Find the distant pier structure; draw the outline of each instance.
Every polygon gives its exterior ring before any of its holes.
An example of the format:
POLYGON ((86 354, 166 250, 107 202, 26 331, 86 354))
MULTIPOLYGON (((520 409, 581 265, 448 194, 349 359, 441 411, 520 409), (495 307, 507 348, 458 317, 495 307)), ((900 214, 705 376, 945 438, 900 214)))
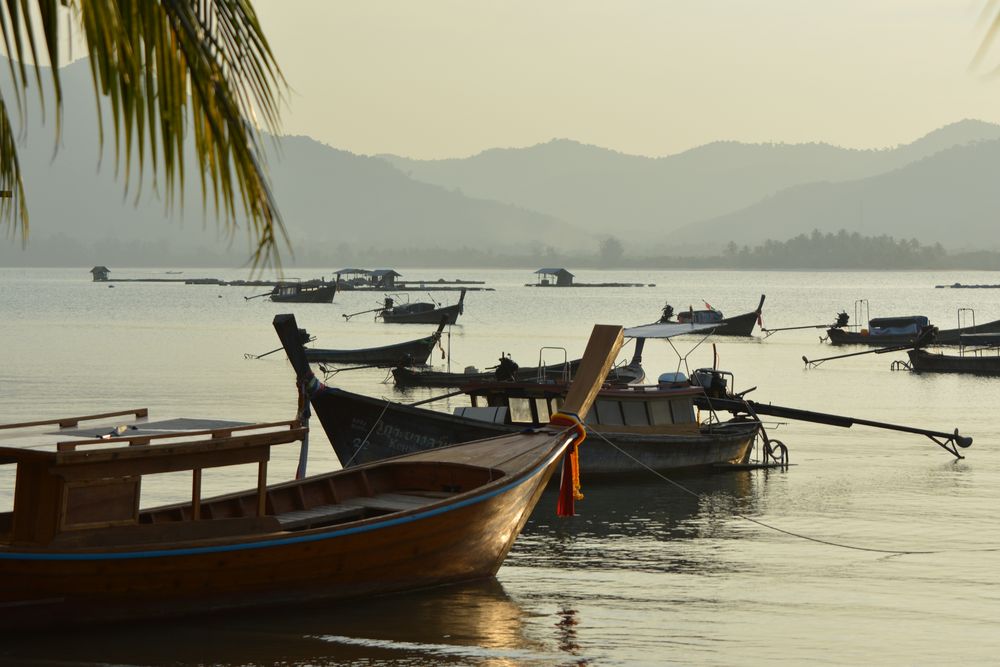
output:
MULTIPOLYGON (((536 283, 529 283, 524 286, 530 287, 643 287, 648 285, 641 283, 573 283, 574 275, 564 268, 542 268, 534 272, 538 278, 536 283)), ((655 287, 655 284, 648 284, 649 287, 655 287)))
MULTIPOLYGON (((396 291, 494 291, 491 287, 471 287, 467 285, 482 285, 484 281, 477 281, 457 279, 447 280, 440 278, 431 281, 427 280, 405 282, 397 279, 403 276, 393 269, 379 269, 373 271, 349 268, 337 271, 335 279, 339 290, 396 291)), ((310 280, 289 279, 279 280, 225 280, 217 278, 147 277, 121 278, 110 279, 110 269, 105 266, 95 266, 90 272, 95 282, 121 283, 181 283, 189 285, 197 285, 271 287, 289 284, 290 280, 299 285, 326 285, 325 277, 310 280)), ((166 274, 181 274, 181 271, 165 271, 166 274)))

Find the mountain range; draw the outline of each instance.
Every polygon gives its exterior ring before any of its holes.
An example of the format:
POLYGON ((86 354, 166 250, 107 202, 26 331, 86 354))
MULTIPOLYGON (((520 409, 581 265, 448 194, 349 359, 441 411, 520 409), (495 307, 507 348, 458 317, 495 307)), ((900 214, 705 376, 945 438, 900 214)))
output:
MULTIPOLYGON (((789 145, 716 142, 667 157, 634 156, 561 138, 526 148, 491 149, 470 157, 441 160, 416 160, 392 155, 362 156, 328 146, 308 137, 275 137, 268 169, 295 256, 284 255, 290 265, 331 266, 399 249, 457 253, 466 250, 528 257, 542 254, 595 255, 602 240, 618 237, 628 255, 716 254, 730 241, 749 246, 768 238, 783 240, 804 232, 848 230, 942 243, 946 248, 996 249, 994 221, 1000 219, 1000 194, 991 179, 1000 164, 1000 126, 966 119, 933 131, 909 144, 881 150, 844 149, 821 143, 789 145)), ((26 249, 15 241, 0 243, 0 265, 228 266, 246 261, 251 246, 240 230, 230 235, 205 217, 192 154, 188 150, 183 207, 165 207, 148 173, 140 190, 136 172, 129 193, 115 174, 112 134, 107 135, 102 159, 88 63, 80 60, 62 70, 65 115, 58 150, 54 150, 50 108, 47 127, 37 107, 27 115, 26 139, 19 146, 32 226, 26 249)), ((6 63, 0 63, 0 91, 10 100, 6 63)))

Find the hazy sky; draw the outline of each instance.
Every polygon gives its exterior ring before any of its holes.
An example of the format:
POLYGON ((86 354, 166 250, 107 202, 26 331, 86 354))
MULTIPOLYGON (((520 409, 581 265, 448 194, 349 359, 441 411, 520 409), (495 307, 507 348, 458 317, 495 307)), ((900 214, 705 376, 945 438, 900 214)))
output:
POLYGON ((882 147, 908 142, 944 124, 971 117, 1000 123, 1000 78, 986 79, 983 67, 974 72, 970 64, 985 31, 978 20, 987 0, 350 0, 254 0, 264 27, 293 91, 283 122, 287 134, 307 134, 336 147, 364 154, 388 152, 419 158, 462 157, 491 147, 528 146, 559 136, 635 154, 667 155, 714 140, 824 142, 851 147, 882 147))

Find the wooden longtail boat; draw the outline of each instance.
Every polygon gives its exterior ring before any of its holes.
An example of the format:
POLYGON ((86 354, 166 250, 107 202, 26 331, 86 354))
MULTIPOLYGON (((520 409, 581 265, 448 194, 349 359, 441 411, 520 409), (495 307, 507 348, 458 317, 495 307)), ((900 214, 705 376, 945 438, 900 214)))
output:
POLYGON ((439 307, 434 304, 421 302, 394 305, 390 298, 386 298, 386 306, 375 316, 387 323, 435 324, 445 318, 447 324, 455 324, 460 314, 464 313, 464 299, 467 291, 462 289, 458 303, 450 306, 439 307))
MULTIPOLYGON (((438 448, 466 441, 512 433, 548 422, 550 415, 565 409, 566 384, 510 383, 487 382, 464 388, 474 405, 457 416, 361 395, 324 385, 314 378, 306 363, 295 361, 301 344, 295 336, 282 341, 301 381, 310 383, 310 402, 344 468, 399 455, 438 448)), ((632 474, 648 469, 671 470, 746 462, 760 425, 758 421, 742 419, 704 425, 697 423, 692 400, 704 390, 685 383, 677 385, 637 386, 602 388, 587 419, 587 429, 593 433, 579 453, 581 469, 589 476, 632 474)))
MULTIPOLYGON (((266 469, 271 447, 303 440, 308 431, 297 421, 177 433, 138 428, 115 429, 104 438, 66 442, 52 451, 0 446, 0 464, 16 464, 13 512, 0 514, 0 624, 4 630, 207 612, 234 608, 353 597, 433 586, 494 575, 528 517, 546 483, 583 428, 565 416, 556 423, 531 431, 426 452, 268 487, 266 469), (159 472, 192 471, 191 502, 140 510, 142 478, 159 472), (258 463, 257 489, 208 499, 200 498, 202 469, 249 463, 258 463)), ((585 415, 621 341, 621 328, 595 328, 581 374, 566 404, 585 415)), ((274 322, 283 340, 297 340, 298 331, 279 315, 274 322)), ((79 421, 69 419, 6 425, 7 431, 79 421)), ((300 350, 295 363, 305 363, 300 350)))
POLYGON ((960 355, 948 355, 941 353, 933 353, 921 348, 914 349, 907 351, 910 369, 916 372, 961 373, 981 375, 1000 375, 1000 350, 996 346, 991 348, 964 350, 960 355))
POLYGON ((298 283, 292 282, 277 284, 269 295, 270 300, 274 302, 293 303, 332 303, 337 289, 336 283, 298 283))
MULTIPOLYGON (((462 373, 412 369, 404 366, 398 366, 392 370, 395 385, 399 387, 459 387, 474 383, 499 381, 540 382, 567 382, 575 375, 581 360, 576 359, 570 361, 524 368, 502 364, 487 372, 462 373)), ((612 368, 605 379, 605 383, 616 384, 630 384, 642 382, 645 377, 645 373, 641 364, 642 338, 636 342, 636 349, 631 360, 626 364, 617 365, 612 368)))
MULTIPOLYGON (((827 337, 832 345, 860 345, 881 347, 913 345, 926 328, 931 326, 927 317, 923 316, 904 316, 906 317, 870 318, 867 328, 853 331, 843 327, 833 327, 827 330, 827 337)), ((938 345, 955 346, 961 345, 962 336, 976 335, 984 345, 1000 345, 1000 319, 984 323, 951 329, 937 329, 933 342, 938 345)))
POLYGON ((760 324, 763 304, 767 295, 761 295, 760 301, 756 310, 736 316, 726 317, 719 311, 710 307, 704 310, 692 310, 676 312, 676 321, 670 319, 673 314, 673 308, 668 305, 664 308, 664 314, 659 323, 668 324, 676 323, 687 324, 712 324, 716 327, 710 332, 714 335, 737 336, 747 337, 751 336, 755 325, 760 324))
POLYGON ((437 330, 430 335, 423 338, 385 346, 350 350, 306 348, 305 353, 307 360, 312 363, 333 363, 366 364, 387 366, 406 365, 424 365, 441 337, 446 322, 443 318, 437 330))

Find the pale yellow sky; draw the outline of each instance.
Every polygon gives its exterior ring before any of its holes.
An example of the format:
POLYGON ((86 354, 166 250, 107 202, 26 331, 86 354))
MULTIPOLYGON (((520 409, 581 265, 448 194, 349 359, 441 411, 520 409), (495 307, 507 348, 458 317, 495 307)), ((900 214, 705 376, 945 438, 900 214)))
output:
POLYGON ((527 146, 561 136, 633 154, 665 156, 715 140, 799 142, 820 141, 848 147, 881 147, 905 143, 947 123, 970 117, 1000 123, 1000 81, 969 68, 984 31, 978 20, 985 0, 257 0, 253 2, 293 92, 283 118, 287 134, 306 134, 338 148, 362 154, 391 153, 420 158, 464 157, 492 147, 527 146))

